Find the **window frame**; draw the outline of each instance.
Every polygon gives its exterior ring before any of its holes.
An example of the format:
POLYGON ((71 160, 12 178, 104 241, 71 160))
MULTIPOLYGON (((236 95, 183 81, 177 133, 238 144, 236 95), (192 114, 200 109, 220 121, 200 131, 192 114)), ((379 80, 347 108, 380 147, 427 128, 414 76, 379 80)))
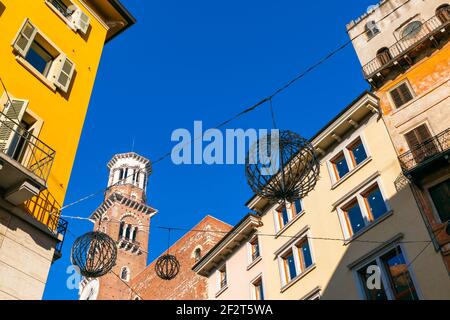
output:
POLYGON ((266 300, 266 295, 264 283, 262 274, 259 274, 258 276, 253 279, 250 283, 251 295, 251 299, 257 301, 262 301, 266 300), (262 300, 259 296, 259 300, 258 297, 259 294, 257 289, 259 285, 260 286, 262 291, 262 300))
POLYGON ((388 198, 387 198, 380 178, 379 177, 366 184, 358 190, 351 196, 342 203, 337 206, 337 210, 345 241, 346 240, 350 240, 353 238, 362 234, 375 223, 382 220, 384 216, 387 216, 392 210, 389 204, 388 198), (370 211, 369 207, 366 203, 365 197, 364 195, 371 191, 375 189, 377 186, 379 190, 386 208, 386 212, 379 216, 378 219, 373 219, 373 215, 370 211), (351 227, 350 222, 346 213, 346 209, 350 207, 353 203, 357 203, 360 209, 365 225, 360 230, 355 233, 353 232, 351 227))
POLYGON ((282 288, 294 282, 305 274, 311 269, 315 266, 315 257, 310 237, 309 230, 298 237, 299 239, 290 244, 282 251, 277 255, 278 262, 280 274, 281 286, 282 288), (306 241, 308 245, 312 263, 310 266, 306 267, 301 262, 305 259, 301 256, 303 255, 299 249, 299 245, 305 243, 306 241), (290 252, 293 256, 296 276, 290 279, 290 273, 287 269, 287 260, 286 258, 290 252))
POLYGON ((63 4, 69 8, 73 6, 75 10, 68 16, 66 16, 56 8, 53 4, 51 0, 43 0, 46 4, 62 21, 66 23, 73 32, 77 33, 77 32, 81 34, 81 35, 85 35, 88 31, 85 32, 77 27, 74 23, 72 19, 73 19, 73 16, 78 10, 82 12, 88 17, 89 17, 88 24, 88 30, 91 23, 91 18, 87 14, 80 6, 76 4, 71 0, 56 0, 64 3, 69 1, 70 5, 63 4))
POLYGON ((76 64, 53 42, 28 18, 26 18, 20 27, 12 41, 11 45, 17 61, 21 64, 31 73, 53 91, 59 90, 66 95, 69 91, 69 88, 72 86, 76 71, 76 64), (37 69, 27 60, 27 56, 34 42, 35 43, 49 53, 54 59, 47 65, 48 70, 45 75, 37 69), (23 37, 23 30, 27 24, 33 28, 32 33, 25 48, 20 48, 20 50, 16 47, 19 37, 23 37), (64 87, 59 81, 63 72, 68 79, 64 87), (72 64, 70 71, 67 75, 64 67, 66 63, 72 64))
POLYGON ((431 204, 432 210, 433 215, 437 222, 442 224, 443 222, 435 205, 432 197, 430 191, 430 189, 444 182, 449 179, 450 179, 450 174, 441 177, 432 182, 425 185, 424 184, 424 188, 426 191, 426 195, 431 204))
POLYGON ((371 154, 364 136, 362 133, 359 133, 350 137, 337 148, 335 152, 331 155, 327 161, 326 161, 332 184, 332 188, 339 183, 344 180, 349 176, 357 169, 365 164, 371 158, 371 154), (352 154, 351 149, 357 142, 361 142, 362 147, 363 147, 367 157, 358 164, 357 165, 352 154), (340 158, 343 153, 343 155, 349 170, 344 176, 340 177, 335 166, 335 161, 340 158))
POLYGON ((274 211, 275 232, 278 233, 282 232, 284 230, 289 226, 290 226, 292 222, 296 220, 296 218, 304 214, 305 212, 304 204, 302 199, 301 199, 296 200, 301 202, 300 203, 302 210, 303 211, 297 212, 295 204, 295 202, 285 204, 287 205, 286 206, 283 204, 276 207, 275 207, 274 211), (282 212, 282 208, 286 208, 288 219, 287 223, 283 223, 282 212))
POLYGON ((218 288, 217 292, 219 293, 226 289, 228 286, 228 280, 227 267, 225 262, 224 264, 220 266, 217 270, 217 286, 218 288))
POLYGON ((407 106, 415 100, 417 96, 410 83, 408 79, 404 79, 391 88, 387 91, 387 95, 390 103, 393 108, 392 110, 395 111, 399 110, 407 106), (405 83, 407 87, 410 93, 411 93, 412 99, 403 104, 402 105, 397 107, 392 96, 392 92, 397 89, 405 83))
POLYGON ((360 277, 359 272, 366 267, 372 262, 375 262, 380 269, 381 273, 381 279, 387 299, 390 300, 395 300, 395 296, 389 279, 389 275, 385 267, 382 259, 385 255, 394 250, 399 250, 403 257, 407 266, 408 264, 408 271, 416 293, 419 300, 423 299, 417 280, 410 261, 406 252, 405 248, 403 244, 396 241, 385 248, 368 257, 358 264, 352 268, 352 272, 356 283, 360 298, 363 300, 367 300, 366 291, 364 287, 365 285, 360 277))
POLYGON ((259 259, 261 258, 261 246, 258 235, 254 235, 248 242, 248 264, 250 265, 255 262, 259 259), (257 243, 258 251, 258 255, 254 257, 255 251, 255 243, 257 243))

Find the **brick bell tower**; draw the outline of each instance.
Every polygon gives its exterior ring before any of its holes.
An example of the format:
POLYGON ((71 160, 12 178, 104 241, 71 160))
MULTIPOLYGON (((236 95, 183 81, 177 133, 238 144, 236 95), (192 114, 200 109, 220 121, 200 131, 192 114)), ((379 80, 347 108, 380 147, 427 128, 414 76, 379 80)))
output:
POLYGON ((137 154, 133 153, 118 154, 113 157, 107 166, 110 172, 108 186, 103 203, 96 209, 90 217, 95 223, 94 230, 98 230, 107 234, 113 239, 117 241, 118 253, 116 265, 110 273, 98 279, 85 279, 80 287, 80 300, 90 299, 105 300, 125 300, 130 299, 130 288, 123 282, 130 283, 131 279, 145 269, 147 262, 148 243, 151 217, 158 212, 146 204, 146 191, 148 178, 151 173, 151 161, 137 154))

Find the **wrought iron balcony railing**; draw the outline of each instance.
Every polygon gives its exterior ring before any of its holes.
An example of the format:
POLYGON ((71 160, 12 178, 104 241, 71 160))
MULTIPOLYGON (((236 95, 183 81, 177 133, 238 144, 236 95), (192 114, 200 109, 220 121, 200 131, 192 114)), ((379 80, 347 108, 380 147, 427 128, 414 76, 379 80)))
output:
POLYGON ((25 211, 36 219, 43 224, 47 226, 50 231, 58 235, 58 228, 60 219, 61 211, 61 206, 47 189, 40 192, 40 193, 24 203, 24 207, 25 211))
POLYGON ((438 15, 434 16, 422 24, 417 32, 413 36, 407 35, 398 41, 397 42, 375 58, 362 67, 366 79, 372 78, 373 75, 378 73, 383 68, 397 60, 401 56, 405 54, 414 47, 435 34, 440 32, 450 24, 450 9, 448 8, 441 11, 438 15))
POLYGON ((55 251, 53 259, 53 262, 57 260, 62 257, 62 250, 64 242, 65 235, 67 231, 68 226, 68 222, 65 220, 61 218, 59 218, 59 220, 56 232, 58 235, 62 235, 63 239, 63 240, 58 242, 56 245, 55 251))
POLYGON ((55 156, 55 151, 42 141, 35 136, 28 130, 2 112, 0 112, 0 152, 8 156, 9 159, 13 160, 41 179, 46 182, 50 173, 55 156))
POLYGON ((429 162, 447 152, 450 150, 450 128, 435 136, 416 146, 409 151, 399 156, 399 158, 403 171, 407 173, 414 169, 425 162, 429 162))
POLYGON ((67 18, 71 16, 73 14, 73 10, 69 9, 62 1, 58 0, 49 0, 49 3, 65 17, 67 18))

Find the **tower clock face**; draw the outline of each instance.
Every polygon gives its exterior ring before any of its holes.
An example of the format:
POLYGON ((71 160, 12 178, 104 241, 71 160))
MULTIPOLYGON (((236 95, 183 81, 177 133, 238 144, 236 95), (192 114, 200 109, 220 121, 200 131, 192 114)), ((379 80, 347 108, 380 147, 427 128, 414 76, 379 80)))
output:
POLYGON ((79 300, 96 300, 98 295, 99 289, 99 281, 98 279, 94 279, 94 280, 89 281, 84 287, 81 292, 79 300))

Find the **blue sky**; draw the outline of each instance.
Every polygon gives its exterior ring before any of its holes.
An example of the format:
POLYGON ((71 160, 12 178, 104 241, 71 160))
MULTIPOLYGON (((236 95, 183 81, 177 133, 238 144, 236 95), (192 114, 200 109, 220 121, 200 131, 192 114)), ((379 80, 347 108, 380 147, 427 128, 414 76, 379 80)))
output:
MULTIPOLYGON (((105 187, 108 175, 106 164, 114 154, 131 151, 134 139, 134 151, 154 160, 174 147, 169 137, 175 129, 184 128, 192 131, 194 120, 201 120, 205 128, 212 127, 263 98, 348 39, 345 30, 346 23, 364 13, 369 5, 375 4, 376 0, 325 1, 269 0, 186 1, 160 0, 144 1, 122 0, 123 4, 136 16, 138 23, 106 46, 103 55, 79 147, 66 199, 66 204, 105 187)), ((246 183, 243 165, 209 166, 205 165, 175 166, 170 158, 154 166, 148 189, 148 203, 160 211, 152 220, 149 261, 166 249, 167 233, 156 226, 191 228, 206 215, 210 214, 231 224, 238 222, 248 211, 244 204, 252 195, 246 183)), ((369 86, 363 80, 361 69, 353 48, 350 46, 273 100, 279 129, 289 129, 309 138, 369 86)), ((66 269, 70 263, 70 249, 74 239, 67 234, 64 246, 63 257, 52 266, 44 295, 44 299, 77 299, 77 292, 66 288, 66 269)), ((229 124, 226 128, 271 128, 269 109, 265 106, 229 124)), ((63 211, 65 215, 88 216, 102 202, 102 194, 63 211)), ((76 236, 92 230, 92 224, 70 219, 69 228, 76 236)), ((182 232, 174 232, 174 240, 182 236, 182 232)))

